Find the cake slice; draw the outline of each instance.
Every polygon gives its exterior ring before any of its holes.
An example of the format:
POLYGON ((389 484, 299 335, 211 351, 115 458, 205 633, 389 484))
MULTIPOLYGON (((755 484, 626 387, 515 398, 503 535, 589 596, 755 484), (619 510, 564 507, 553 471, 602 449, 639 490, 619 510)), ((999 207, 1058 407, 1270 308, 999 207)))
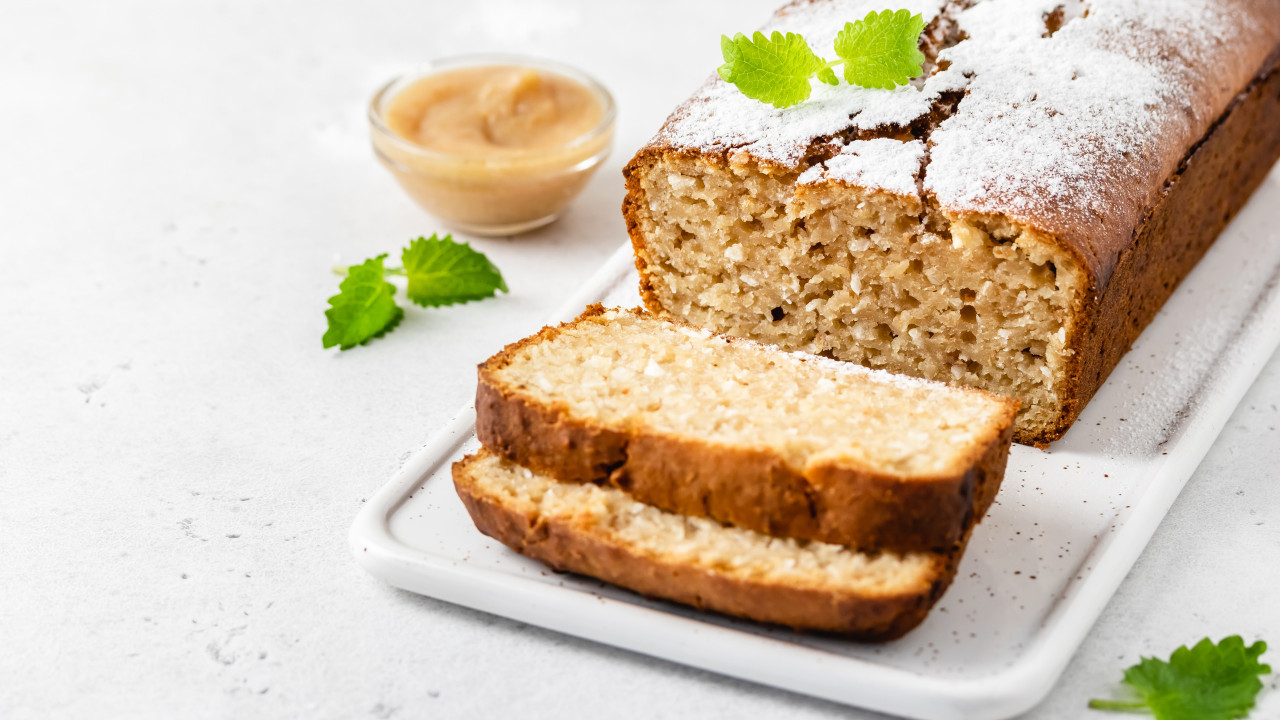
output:
POLYGON ((896 638, 919 624, 953 578, 967 535, 946 553, 864 553, 830 544, 777 538, 707 520, 670 513, 639 502, 617 489, 560 481, 519 466, 484 450, 453 465, 454 486, 479 530, 517 551, 560 570, 593 576, 640 593, 748 619, 804 629, 845 634, 870 641, 896 638))
POLYGON ((633 495, 638 501, 684 515, 703 517, 770 535, 870 549, 946 552, 965 535, 971 523, 982 517, 998 491, 1008 454, 1017 402, 984 392, 892 375, 820 357, 787 352, 739 338, 727 338, 635 310, 608 310, 596 305, 573 322, 549 328, 509 346, 480 366, 476 404, 478 437, 486 448, 509 460, 562 481, 608 483, 633 495))

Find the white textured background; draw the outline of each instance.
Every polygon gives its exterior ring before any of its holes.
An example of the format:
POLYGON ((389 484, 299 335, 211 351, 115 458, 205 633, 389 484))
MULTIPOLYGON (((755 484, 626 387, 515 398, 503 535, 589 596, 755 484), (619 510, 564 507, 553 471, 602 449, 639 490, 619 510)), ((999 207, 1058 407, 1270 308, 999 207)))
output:
MULTIPOLYGON (((754 28, 778 0, 653 2, 211 2, 58 2, 7 0, 0 11, 0 663, 0 717, 376 717, 799 717, 870 717, 848 709, 603 647, 390 589, 358 569, 346 551, 345 534, 361 503, 471 396, 474 363, 535 327, 622 242, 620 165, 718 62, 718 34, 754 28), (410 237, 443 229, 404 198, 368 150, 364 105, 378 83, 428 58, 478 50, 541 54, 583 67, 613 88, 621 110, 616 153, 562 222, 525 238, 476 242, 503 270, 513 291, 497 300, 433 312, 412 308, 393 335, 346 354, 320 349, 325 298, 337 289, 330 266, 397 249, 410 237)), ((1110 694, 1123 668, 1145 653, 1165 655, 1179 643, 1236 633, 1280 643, 1280 482, 1280 359, 1272 359, 1049 699, 1030 717, 1083 718, 1087 697, 1110 694)), ((1280 695, 1273 675, 1255 717, 1280 718, 1280 695)))

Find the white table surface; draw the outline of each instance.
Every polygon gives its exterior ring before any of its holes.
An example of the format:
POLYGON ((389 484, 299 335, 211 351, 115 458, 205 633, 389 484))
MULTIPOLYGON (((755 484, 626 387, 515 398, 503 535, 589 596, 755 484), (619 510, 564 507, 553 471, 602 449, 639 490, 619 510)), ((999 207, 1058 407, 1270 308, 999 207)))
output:
MULTIPOLYGON (((754 28, 778 0, 616 3, 525 0, 454 2, 55 2, 10 0, 0 15, 0 526, 0 717, 308 717, 606 717, 615 718, 872 717, 866 713, 657 661, 391 589, 359 570, 346 550, 345 534, 362 501, 470 397, 475 363, 534 328, 624 240, 619 168, 676 104, 718 64, 718 34, 754 28), (614 90, 621 111, 615 153, 563 220, 528 237, 474 241, 504 271, 513 292, 496 300, 434 311, 411 308, 394 334, 348 353, 321 350, 325 299, 337 289, 331 266, 398 249, 408 238, 444 229, 405 198, 369 152, 364 109, 378 83, 430 57, 477 51, 509 51, 549 56, 588 69, 614 90)), ((1030 718, 1108 717, 1083 709, 1088 697, 1112 694, 1123 669, 1143 654, 1165 655, 1180 643, 1235 633, 1272 640, 1271 663, 1280 668, 1280 470, 1280 361, 1277 356, 1263 372, 1048 700, 1030 718)), ((1254 717, 1280 717, 1280 694, 1271 675, 1254 717)))

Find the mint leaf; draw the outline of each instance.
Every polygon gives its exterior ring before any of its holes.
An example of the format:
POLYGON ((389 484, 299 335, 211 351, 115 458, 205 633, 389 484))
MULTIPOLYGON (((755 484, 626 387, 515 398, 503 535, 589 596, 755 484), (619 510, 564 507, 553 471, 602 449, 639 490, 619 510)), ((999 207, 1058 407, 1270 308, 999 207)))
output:
POLYGON ((362 344, 375 337, 379 337, 395 327, 403 317, 403 311, 394 301, 395 286, 384 280, 383 254, 367 260, 363 264, 350 266, 346 277, 341 281, 339 294, 329 298, 330 309, 324 311, 329 325, 323 337, 324 349, 338 345, 343 351, 362 344))
POLYGON ((869 88, 892 89, 922 74, 925 57, 918 48, 919 37, 925 26, 922 15, 903 10, 871 12, 862 20, 847 23, 834 40, 837 60, 829 62, 815 54, 801 35, 774 31, 769 37, 757 31, 751 38, 739 33, 733 37, 721 36, 721 49, 724 62, 717 71, 721 78, 734 85, 746 96, 782 108, 797 104, 809 98, 812 92, 811 80, 816 76, 818 80, 829 85, 839 85, 839 80, 832 67, 843 63, 845 80, 851 84, 869 88))
POLYGON ((418 237, 402 253, 403 272, 408 278, 407 295, 412 302, 425 307, 434 307, 478 300, 494 296, 497 291, 508 292, 508 288, 496 266, 483 254, 471 248, 468 243, 455 243, 450 235, 440 238, 433 234, 430 239, 418 237))
MULTIPOLYGON (((718 68, 718 73, 725 81, 735 85, 745 96, 781 108, 796 104, 808 98, 812 91, 810 79, 826 67, 826 63, 812 51, 802 36, 794 33, 784 34, 774 31, 769 37, 757 31, 751 39, 740 33, 731 38, 722 35, 721 48, 725 63, 718 68)), ((834 73, 829 71, 821 76, 824 82, 834 79, 834 73)))
POLYGON ((1270 673, 1270 667, 1257 661, 1266 649, 1266 642, 1259 641, 1247 647, 1240 636, 1230 636, 1215 644, 1206 637, 1190 649, 1183 645, 1173 652, 1168 662, 1152 658, 1145 658, 1124 672, 1124 682, 1142 698, 1137 701, 1090 700, 1089 707, 1096 709, 1150 713, 1158 720, 1233 720, 1246 717, 1254 705, 1256 696, 1263 686, 1258 676, 1270 673))
POLYGON ((895 11, 870 12, 863 20, 847 23, 837 36, 835 42, 835 52, 844 62, 844 77, 847 82, 867 88, 892 89, 896 86, 906 84, 912 78, 922 74, 925 57, 918 49, 918 38, 926 24, 920 14, 913 15, 906 9, 895 11))

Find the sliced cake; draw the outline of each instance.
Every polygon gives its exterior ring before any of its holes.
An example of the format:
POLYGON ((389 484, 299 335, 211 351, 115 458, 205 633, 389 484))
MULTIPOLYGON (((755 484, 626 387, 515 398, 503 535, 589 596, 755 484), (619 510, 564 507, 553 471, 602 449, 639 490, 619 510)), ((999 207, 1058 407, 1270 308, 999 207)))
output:
POLYGON ((875 640, 894 639, 919 624, 953 578, 967 536, 945 553, 864 553, 829 544, 777 538, 704 519, 670 513, 639 502, 617 489, 583 483, 563 482, 519 466, 484 450, 453 465, 454 485, 480 531, 519 552, 561 570, 590 575, 640 593, 748 619, 875 640))
POLYGON ((787 352, 746 340, 721 336, 635 310, 607 310, 595 305, 573 322, 546 329, 508 347, 480 366, 476 405, 478 437, 486 448, 509 460, 562 481, 609 483, 643 502, 674 513, 705 518, 771 535, 870 549, 948 552, 986 511, 997 492, 1007 460, 1017 402, 984 392, 902 377, 820 357, 787 352))

